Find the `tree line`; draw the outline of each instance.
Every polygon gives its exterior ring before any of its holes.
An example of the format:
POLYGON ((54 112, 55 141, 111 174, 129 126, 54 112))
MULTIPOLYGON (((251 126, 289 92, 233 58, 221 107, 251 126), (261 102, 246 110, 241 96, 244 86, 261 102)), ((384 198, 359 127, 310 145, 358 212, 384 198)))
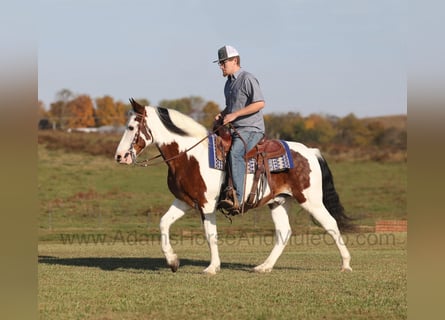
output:
MULTIPOLYGON (((300 141, 306 144, 317 146, 340 145, 346 147, 369 147, 390 148, 398 150, 406 150, 407 145, 406 116, 402 118, 402 125, 392 125, 378 119, 359 119, 352 113, 344 117, 338 117, 331 115, 312 114, 308 116, 303 116, 297 112, 289 112, 284 114, 269 113, 265 115, 266 132, 268 137, 294 141, 300 141)), ((122 126, 126 124, 131 106, 130 104, 119 101, 108 95, 93 99, 87 94, 74 95, 71 91, 64 89, 56 94, 56 100, 47 108, 39 100, 39 119, 47 119, 52 128, 64 130, 71 128, 109 126, 122 126)), ((212 128, 214 116, 221 111, 220 105, 212 101, 207 101, 198 96, 190 96, 177 99, 160 101, 159 106, 177 110, 192 117, 207 128, 212 128)), ((143 98, 135 100, 144 105, 150 105, 150 100, 143 98)))

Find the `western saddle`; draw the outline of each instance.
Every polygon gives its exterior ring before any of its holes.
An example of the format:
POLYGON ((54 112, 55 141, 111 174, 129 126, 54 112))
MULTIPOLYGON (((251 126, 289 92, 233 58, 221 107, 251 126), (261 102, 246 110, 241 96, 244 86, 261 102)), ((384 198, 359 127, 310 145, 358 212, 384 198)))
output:
POLYGON ((246 162, 246 169, 250 159, 255 158, 255 163, 254 178, 250 192, 244 204, 239 208, 237 199, 234 193, 231 170, 227 165, 226 158, 231 146, 232 140, 231 132, 229 126, 220 126, 214 129, 216 136, 216 154, 218 158, 226 163, 226 173, 227 171, 226 181, 222 187, 218 207, 217 207, 224 215, 237 215, 257 206, 260 199, 259 194, 261 189, 264 185, 264 178, 268 181, 270 187, 270 177, 269 159, 277 158, 285 154, 285 149, 280 140, 263 138, 255 147, 248 151, 244 157, 246 162), (231 203, 236 204, 231 207, 223 204, 231 203))

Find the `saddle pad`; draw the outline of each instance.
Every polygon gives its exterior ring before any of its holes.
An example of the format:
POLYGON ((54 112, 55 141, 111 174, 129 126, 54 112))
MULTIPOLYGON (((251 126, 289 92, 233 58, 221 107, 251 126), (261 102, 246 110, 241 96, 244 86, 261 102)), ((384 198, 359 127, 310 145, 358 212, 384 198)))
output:
POLYGON ((208 139, 209 151, 209 167, 214 169, 218 169, 219 170, 224 171, 225 163, 225 161, 218 159, 216 151, 216 134, 211 134, 213 135, 209 135, 208 139))
MULTIPOLYGON (((268 159, 268 164, 271 172, 279 172, 284 170, 293 168, 293 162, 289 147, 286 141, 282 140, 279 140, 285 149, 285 153, 281 156, 274 158, 268 159)), ((217 158, 216 151, 216 136, 217 135, 213 134, 208 137, 209 143, 209 167, 223 171, 225 167, 225 162, 217 158)), ((256 158, 250 158, 248 161, 248 173, 252 174, 255 172, 256 162, 256 158)))

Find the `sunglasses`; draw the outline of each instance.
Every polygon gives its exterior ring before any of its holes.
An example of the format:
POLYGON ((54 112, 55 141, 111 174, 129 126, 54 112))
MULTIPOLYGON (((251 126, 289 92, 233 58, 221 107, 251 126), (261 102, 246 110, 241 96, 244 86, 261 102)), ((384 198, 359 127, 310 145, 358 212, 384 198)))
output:
POLYGON ((231 61, 233 61, 233 58, 228 58, 230 59, 227 59, 223 61, 218 62, 219 67, 220 66, 224 66, 226 62, 231 61))

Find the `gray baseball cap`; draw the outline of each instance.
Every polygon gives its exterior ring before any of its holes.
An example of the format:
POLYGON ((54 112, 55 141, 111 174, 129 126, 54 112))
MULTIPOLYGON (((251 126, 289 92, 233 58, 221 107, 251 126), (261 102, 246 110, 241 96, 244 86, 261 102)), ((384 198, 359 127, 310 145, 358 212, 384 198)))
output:
POLYGON ((214 63, 223 61, 233 57, 239 56, 239 54, 237 50, 233 47, 229 45, 225 45, 218 50, 218 59, 212 62, 214 63))

